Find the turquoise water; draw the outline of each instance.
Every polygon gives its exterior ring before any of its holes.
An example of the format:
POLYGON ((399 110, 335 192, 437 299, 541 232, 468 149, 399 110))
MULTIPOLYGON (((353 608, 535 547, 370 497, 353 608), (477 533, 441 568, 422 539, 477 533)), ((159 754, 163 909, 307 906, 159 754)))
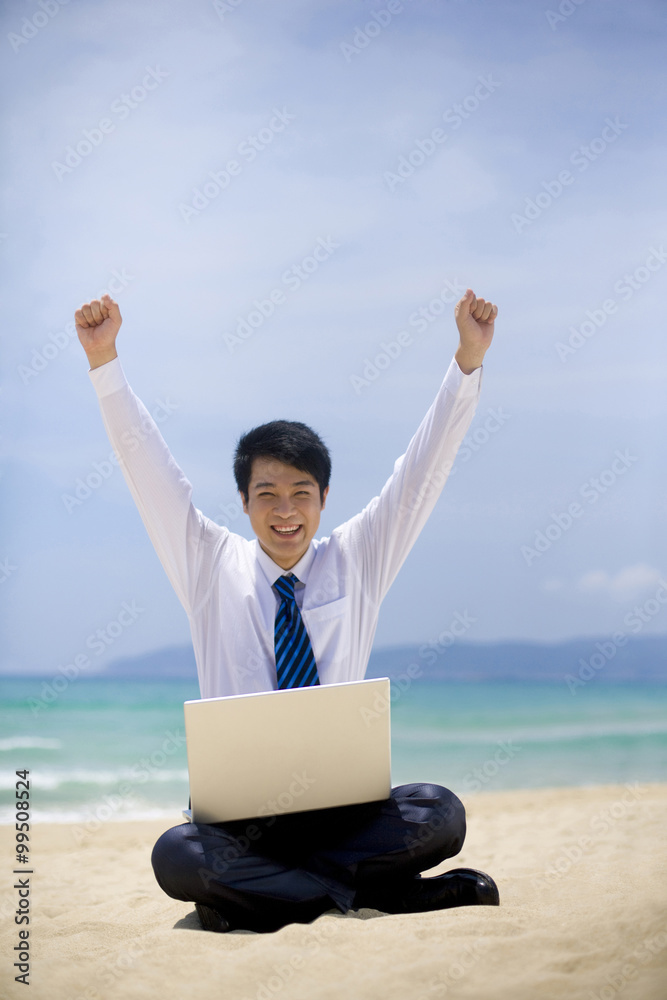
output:
MULTIPOLYGON (((564 684, 511 682, 450 683, 415 680, 405 692, 393 687, 392 722, 392 783, 422 780, 446 784, 460 795, 505 789, 667 780, 667 685, 613 684, 591 683, 572 695, 564 684)), ((175 816, 189 799, 182 702, 199 695, 196 683, 123 681, 78 678, 48 704, 43 699, 43 680, 3 679, 0 706, 0 823, 13 820, 15 770, 30 769, 32 819, 73 822, 175 816)))

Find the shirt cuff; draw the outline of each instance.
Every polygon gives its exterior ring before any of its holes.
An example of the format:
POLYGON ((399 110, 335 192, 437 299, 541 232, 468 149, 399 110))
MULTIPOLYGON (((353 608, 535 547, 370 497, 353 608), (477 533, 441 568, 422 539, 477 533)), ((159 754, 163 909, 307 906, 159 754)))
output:
POLYGON ((470 396, 476 396, 480 391, 482 376, 482 368, 481 366, 469 374, 464 374, 455 359, 453 358, 443 381, 443 386, 455 396, 458 398, 462 398, 470 396))
POLYGON ((89 375, 99 399, 118 391, 128 385, 127 380, 118 357, 117 357, 107 363, 89 371, 89 375))

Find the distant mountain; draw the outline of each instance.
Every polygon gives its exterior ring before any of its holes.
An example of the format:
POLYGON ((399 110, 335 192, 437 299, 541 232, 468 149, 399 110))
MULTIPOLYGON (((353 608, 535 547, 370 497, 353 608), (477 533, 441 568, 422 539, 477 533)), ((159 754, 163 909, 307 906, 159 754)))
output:
MULTIPOLYGON (((377 649, 371 655, 367 676, 398 678, 403 675, 441 681, 448 680, 459 681, 502 680, 568 681, 573 685, 597 675, 601 681, 642 681, 667 682, 667 635, 655 636, 627 636, 624 645, 616 644, 609 637, 571 640, 559 643, 541 643, 514 641, 487 643, 455 643, 447 648, 433 644, 397 646, 377 649)), ((137 657, 128 657, 113 661, 98 676, 114 678, 196 679, 196 666, 191 646, 170 647, 137 657)))
POLYGON ((111 661, 106 668, 97 674, 108 679, 120 678, 197 680, 197 673, 194 652, 191 645, 167 647, 144 655, 132 657, 126 657, 111 661))
POLYGON ((667 635, 663 636, 628 637, 624 645, 617 645, 608 637, 572 640, 553 644, 513 641, 490 643, 456 643, 443 651, 426 645, 385 648, 374 651, 370 659, 368 676, 386 675, 393 677, 409 672, 410 666, 416 664, 422 671, 418 676, 434 680, 476 681, 481 680, 562 681, 569 677, 589 681, 593 675, 608 681, 667 681, 667 635))

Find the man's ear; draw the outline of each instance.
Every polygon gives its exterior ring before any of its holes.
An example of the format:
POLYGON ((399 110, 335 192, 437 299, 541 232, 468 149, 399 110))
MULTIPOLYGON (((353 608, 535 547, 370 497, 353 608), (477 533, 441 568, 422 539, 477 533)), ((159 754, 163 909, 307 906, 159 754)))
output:
POLYGON ((249 513, 247 505, 247 497, 240 491, 239 490, 239 494, 241 498, 243 512, 247 514, 249 513))
POLYGON ((321 503, 321 510, 324 510, 326 502, 326 500, 329 490, 329 486, 327 486, 323 492, 322 494, 321 503))

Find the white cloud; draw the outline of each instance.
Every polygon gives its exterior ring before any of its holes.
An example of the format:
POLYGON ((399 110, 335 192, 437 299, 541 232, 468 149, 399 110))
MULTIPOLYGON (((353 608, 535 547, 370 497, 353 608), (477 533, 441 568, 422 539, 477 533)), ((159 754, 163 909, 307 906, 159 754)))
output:
POLYGON ((643 563, 639 563, 623 568, 613 575, 601 570, 592 570, 586 573, 577 580, 575 586, 578 591, 585 594, 609 598, 620 603, 630 602, 642 596, 651 588, 655 588, 664 574, 658 569, 643 563))

